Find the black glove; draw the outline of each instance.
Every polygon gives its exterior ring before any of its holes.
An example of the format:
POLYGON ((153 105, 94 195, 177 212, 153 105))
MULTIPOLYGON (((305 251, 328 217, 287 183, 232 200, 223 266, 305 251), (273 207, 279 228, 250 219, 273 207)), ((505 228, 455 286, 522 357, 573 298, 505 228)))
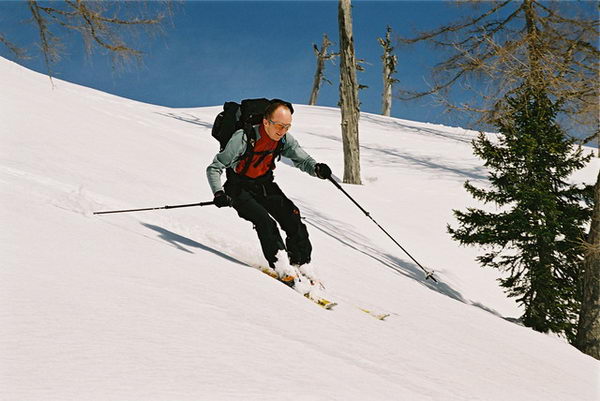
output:
POLYGON ((214 199, 213 201, 215 205, 219 208, 223 207, 227 207, 231 206, 231 201, 230 197, 226 195, 224 191, 220 190, 222 191, 217 191, 214 195, 214 199))
POLYGON ((331 177, 332 172, 329 166, 323 163, 317 163, 315 166, 315 172, 317 176, 318 177, 322 179, 327 179, 331 177))

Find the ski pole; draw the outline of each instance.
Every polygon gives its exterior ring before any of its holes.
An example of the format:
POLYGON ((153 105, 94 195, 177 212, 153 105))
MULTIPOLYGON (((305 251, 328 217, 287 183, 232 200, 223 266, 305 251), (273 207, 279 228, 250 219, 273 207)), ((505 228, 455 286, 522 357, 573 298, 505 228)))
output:
POLYGON ((373 219, 368 211, 367 211, 343 189, 341 185, 337 182, 336 182, 331 176, 327 178, 340 190, 369 218, 405 253, 425 272, 426 276, 426 280, 430 278, 435 282, 438 282, 433 275, 435 271, 428 271, 408 252, 380 225, 373 219))
POLYGON ((170 209, 188 207, 203 206, 214 205, 213 201, 205 202, 189 204, 175 205, 169 206, 145 208, 135 209, 122 210, 106 211, 95 212, 92 214, 97 215, 104 214, 121 213, 132 212, 145 211, 165 209, 170 209))

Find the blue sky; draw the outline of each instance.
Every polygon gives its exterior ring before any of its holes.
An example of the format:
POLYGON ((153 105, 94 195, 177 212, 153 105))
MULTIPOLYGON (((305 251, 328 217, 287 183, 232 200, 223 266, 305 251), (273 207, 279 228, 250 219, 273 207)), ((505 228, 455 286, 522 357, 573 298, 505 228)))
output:
MULTIPOLYGON (((219 105, 226 101, 254 97, 276 97, 302 104, 308 103, 315 69, 315 59, 312 48, 313 43, 320 45, 323 33, 327 33, 334 43, 338 43, 337 0, 322 1, 187 1, 178 6, 171 22, 165 23, 165 34, 137 45, 146 53, 142 65, 115 72, 109 58, 97 51, 91 58, 86 56, 82 40, 75 34, 65 36, 65 54, 62 61, 52 67, 58 78, 136 100, 173 107, 193 107, 219 105)), ((354 1, 353 18, 356 55, 366 61, 366 71, 358 73, 359 82, 370 87, 360 91, 361 110, 378 114, 381 110, 382 75, 380 58, 382 50, 376 39, 385 35, 386 25, 390 25, 395 33, 409 35, 419 30, 431 29, 464 16, 465 9, 440 1, 354 1)), ((25 1, 0 2, 0 31, 16 44, 29 48, 33 58, 19 63, 38 71, 45 72, 42 57, 34 51, 38 33, 27 20, 31 16, 25 1)), ((424 45, 408 49, 397 49, 399 61, 397 77, 406 88, 425 88, 428 71, 440 58, 439 50, 424 45)), ((392 115, 399 118, 452 125, 465 125, 465 116, 455 113, 447 114, 431 99, 409 102, 394 99, 392 115)), ((338 64, 327 63, 326 75, 334 85, 323 84, 318 101, 319 106, 336 106, 338 101, 338 64)), ((0 56, 15 60, 4 46, 0 45, 0 56)))

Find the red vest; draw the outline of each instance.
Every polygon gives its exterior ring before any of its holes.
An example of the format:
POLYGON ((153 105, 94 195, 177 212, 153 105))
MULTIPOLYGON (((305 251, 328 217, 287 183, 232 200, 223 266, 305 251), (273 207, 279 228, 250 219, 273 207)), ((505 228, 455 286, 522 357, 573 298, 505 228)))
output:
POLYGON ((278 141, 272 140, 267 134, 263 125, 261 123, 259 130, 260 134, 260 138, 254 145, 252 152, 252 157, 248 157, 240 161, 234 171, 240 175, 245 169, 246 171, 244 175, 250 178, 256 178, 265 174, 270 170, 275 168, 274 157, 273 153, 278 145, 278 141))

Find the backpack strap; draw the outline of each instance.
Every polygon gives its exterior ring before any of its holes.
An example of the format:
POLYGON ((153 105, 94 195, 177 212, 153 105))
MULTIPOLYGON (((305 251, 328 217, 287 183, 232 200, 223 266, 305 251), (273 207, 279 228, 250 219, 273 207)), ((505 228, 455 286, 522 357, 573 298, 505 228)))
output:
POLYGON ((285 143, 285 136, 279 140, 274 150, 259 152, 254 152, 253 149, 256 142, 256 133, 252 125, 246 124, 244 130, 246 137, 246 149, 243 155, 238 158, 238 161, 246 160, 244 167, 239 173, 241 175, 245 175, 249 169, 251 164, 250 162, 254 155, 261 155, 253 165, 254 168, 258 167, 268 155, 273 155, 269 169, 270 171, 274 169, 276 160, 280 160, 283 147, 285 143))
POLYGON ((273 157, 272 162, 270 169, 270 170, 274 170, 276 159, 278 162, 281 158, 281 154, 286 141, 286 136, 284 135, 279 141, 273 153, 273 157))
POLYGON ((246 140, 246 148, 243 154, 238 158, 238 162, 243 160, 247 160, 246 161, 244 168, 240 173, 242 175, 246 174, 250 166, 249 162, 253 156, 253 149, 255 145, 256 141, 256 134, 254 129, 250 122, 244 124, 243 130, 246 140))
POLYGON ((252 152, 252 155, 260 154, 262 156, 254 163, 253 167, 258 167, 263 161, 267 156, 272 154, 273 156, 269 170, 274 170, 276 160, 281 160, 281 153, 285 140, 285 136, 283 138, 279 140, 274 150, 265 151, 261 152, 252 152))

